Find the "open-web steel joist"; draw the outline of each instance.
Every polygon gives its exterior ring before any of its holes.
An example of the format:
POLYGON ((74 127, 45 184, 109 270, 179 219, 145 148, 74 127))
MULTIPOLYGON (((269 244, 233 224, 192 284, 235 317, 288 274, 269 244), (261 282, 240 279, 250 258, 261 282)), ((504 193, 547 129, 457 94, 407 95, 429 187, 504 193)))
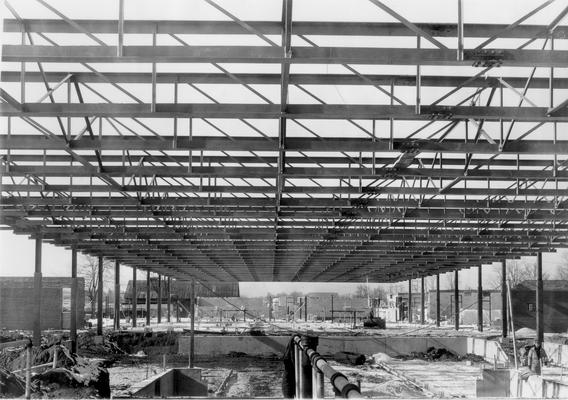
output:
POLYGON ((126 20, 133 2, 118 1, 114 19, 71 19, 71 13, 38 0, 48 19, 27 19, 15 3, 5 5, 14 17, 4 20, 3 63, 0 111, 3 121, 0 137, 1 176, 0 223, 18 233, 179 279, 195 278, 204 281, 398 281, 566 247, 568 235, 568 143, 563 136, 568 120, 568 28, 561 23, 568 11, 565 1, 546 1, 507 24, 463 23, 468 11, 457 13, 461 2, 447 1, 455 9, 456 23, 413 23, 379 0, 370 0, 376 17, 391 22, 340 22, 292 19, 299 4, 278 2, 280 20, 245 21, 213 0, 204 0, 223 20, 126 20), (531 18, 545 14, 547 23, 530 24, 531 18))

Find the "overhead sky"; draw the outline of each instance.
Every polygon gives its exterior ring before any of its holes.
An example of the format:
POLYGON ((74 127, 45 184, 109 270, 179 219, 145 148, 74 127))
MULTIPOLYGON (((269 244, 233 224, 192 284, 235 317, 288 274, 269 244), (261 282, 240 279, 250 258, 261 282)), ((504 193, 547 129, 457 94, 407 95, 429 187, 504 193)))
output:
MULTIPOLYGON (((366 0, 296 0, 293 6, 293 20, 376 21, 390 22, 394 20, 366 0)), ((169 0, 160 2, 144 0, 126 0, 125 17, 133 19, 179 19, 224 20, 228 18, 201 0, 169 0)), ((465 23, 511 23, 541 3, 533 0, 464 0, 465 23)), ((24 236, 18 236, 8 231, 0 231, 0 276, 32 276, 34 268, 34 242, 24 236)), ((414 0, 393 0, 384 2, 413 22, 455 22, 457 13, 457 1, 435 0, 425 2, 414 0)), ((246 283, 241 283, 241 294, 246 296, 295 291, 309 292, 318 291, 331 291, 346 293, 353 291, 356 284, 284 283, 246 283)), ((71 18, 116 18, 117 0, 86 1, 82 0, 51 0, 48 2, 71 18)), ((218 0, 220 5, 244 20, 279 20, 281 15, 281 0, 242 0, 238 1, 218 0)), ((43 271, 45 276, 70 276, 71 251, 50 245, 43 245, 43 271)), ((24 18, 57 18, 34 0, 12 0, 11 3, 24 18)), ((567 0, 560 0, 531 18, 525 23, 536 24, 548 24, 557 12, 566 5, 567 0)), ((556 254, 546 253, 543 258, 545 272, 553 275, 558 265, 563 261, 563 257, 556 254)), ((461 287, 475 287, 477 271, 470 269, 460 273, 461 287)), ((489 287, 494 286, 499 265, 485 266, 484 283, 489 287)), ((336 93, 326 93, 336 97, 330 102, 340 102, 352 94, 336 89, 336 93)), ((131 269, 124 266, 122 274, 124 282, 131 277, 131 269)), ((0 5, 0 18, 11 17, 6 9, 0 5)), ((446 38, 450 45, 454 48, 453 38, 446 38)), ((259 38, 250 38, 256 44, 259 38)), ((269 95, 278 96, 267 89, 269 95)), ((128 36, 127 40, 136 40, 128 36)))

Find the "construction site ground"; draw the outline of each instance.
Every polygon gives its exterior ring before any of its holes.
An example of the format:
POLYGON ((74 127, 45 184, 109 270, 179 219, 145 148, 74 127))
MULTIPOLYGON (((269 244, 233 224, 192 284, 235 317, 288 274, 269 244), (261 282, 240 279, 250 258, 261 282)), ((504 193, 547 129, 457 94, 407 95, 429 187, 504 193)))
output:
MULTIPOLYGON (((360 383, 362 393, 369 398, 418 398, 436 396, 453 397, 475 397, 475 380, 481 377, 481 369, 491 367, 480 360, 465 359, 459 360, 447 359, 432 361, 421 355, 399 358, 393 358, 380 353, 376 355, 366 354, 367 361, 362 365, 351 365, 330 360, 334 368, 346 375, 351 382, 360 383)), ((188 367, 188 355, 177 353, 175 344, 179 335, 188 333, 190 322, 185 319, 178 323, 153 324, 151 329, 142 327, 130 328, 125 320, 121 332, 105 331, 105 340, 101 343, 96 340, 94 329, 79 332, 79 355, 92 360, 103 360, 108 371, 112 396, 128 396, 130 387, 167 369, 188 367)), ((209 396, 238 398, 261 397, 282 397, 281 389, 283 370, 283 363, 279 357, 255 357, 244 354, 235 353, 228 356, 210 357, 201 357, 195 360, 195 367, 202 369, 202 378, 207 381, 209 396)), ((384 330, 353 328, 350 323, 311 322, 292 323, 278 320, 275 324, 258 321, 249 321, 229 324, 216 321, 202 321, 196 324, 196 331, 204 334, 247 335, 253 328, 267 335, 283 335, 295 330, 325 335, 372 335, 380 337, 414 337, 443 336, 498 337, 500 333, 497 329, 487 329, 481 333, 469 326, 456 331, 450 326, 437 327, 430 325, 391 324, 384 330)), ((29 332, 3 332, 1 341, 15 340, 28 336, 29 332)), ((55 342, 66 334, 65 332, 45 332, 43 344, 55 342)), ((521 343, 530 339, 531 333, 525 330, 519 333, 521 343)), ((333 397, 331 385, 326 384, 326 397, 333 397)), ((558 374, 563 379, 562 370, 558 374)))

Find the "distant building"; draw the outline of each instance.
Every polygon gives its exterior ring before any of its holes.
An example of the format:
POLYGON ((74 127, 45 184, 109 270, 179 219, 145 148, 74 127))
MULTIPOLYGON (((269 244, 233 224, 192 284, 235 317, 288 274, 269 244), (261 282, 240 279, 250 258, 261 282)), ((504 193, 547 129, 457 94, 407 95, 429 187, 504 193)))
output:
MULTIPOLYGON (((198 300, 197 305, 199 305, 199 299, 203 298, 226 297, 239 297, 239 287, 238 283, 205 282, 206 283, 195 282, 195 295, 198 300)), ((182 311, 182 315, 185 315, 190 306, 191 292, 191 282, 187 281, 172 280, 170 291, 173 307, 179 302, 182 311)), ((147 280, 136 280, 136 292, 137 316, 142 317, 146 315, 146 304, 147 280)), ((150 279, 150 308, 151 316, 155 316, 157 312, 159 285, 157 277, 150 279)), ((133 285, 131 279, 127 285, 122 308, 123 313, 128 316, 132 315, 133 291, 133 285)), ((167 282, 162 279, 161 289, 162 315, 166 309, 168 300, 167 282)))
MULTIPOLYGON (((460 324, 470 325, 477 323, 477 290, 473 289, 468 289, 459 291, 460 324)), ((501 320, 501 292, 498 290, 483 290, 483 318, 485 324, 494 323, 501 320)), ((440 317, 441 321, 454 319, 455 302, 454 289, 451 290, 440 290, 440 317)), ((432 321, 436 319, 436 290, 430 290, 425 295, 425 317, 432 321)), ((396 303, 398 311, 397 316, 397 320, 408 320, 408 293, 398 293, 396 303)), ((420 321, 421 311, 421 292, 412 292, 411 312, 414 322, 420 321)))
MULTIPOLYGON (((32 330, 34 318, 34 277, 0 277, 0 329, 19 330, 32 330)), ((42 277, 41 306, 41 329, 69 329, 71 313, 71 290, 72 278, 66 277, 42 277)), ((85 310, 84 278, 77 278, 77 328, 84 327, 85 310)))
MULTIPOLYGON (((568 281, 564 280, 543 280, 543 316, 544 332, 566 332, 568 329, 568 281)), ((526 328, 536 329, 536 280, 527 280, 514 287, 511 292, 513 315, 513 320, 515 329, 526 328)))

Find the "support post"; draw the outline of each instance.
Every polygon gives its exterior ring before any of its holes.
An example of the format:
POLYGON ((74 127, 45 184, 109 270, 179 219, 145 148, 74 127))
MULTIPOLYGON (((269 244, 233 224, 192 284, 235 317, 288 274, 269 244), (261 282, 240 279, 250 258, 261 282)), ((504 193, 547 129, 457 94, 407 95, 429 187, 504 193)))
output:
POLYGON ((42 277, 42 235, 39 233, 35 240, 35 261, 34 284, 34 307, 33 340, 33 345, 38 347, 41 343, 41 311, 42 277))
POLYGON ((542 268, 542 252, 539 252, 537 256, 537 263, 536 267, 537 271, 536 300, 536 338, 542 345, 543 339, 544 330, 543 307, 543 291, 542 268))
POLYGON ((307 296, 304 296, 304 319, 306 323, 308 319, 307 306, 307 298, 308 300, 307 296))
POLYGON ((455 306, 454 311, 454 318, 455 330, 459 330, 459 318, 460 312, 459 291, 459 275, 458 270, 454 270, 454 297, 455 301, 454 302, 455 306))
POLYGON ((502 321, 502 337, 506 339, 508 331, 507 314, 507 284, 506 280, 507 276, 506 263, 506 259, 502 260, 501 283, 501 301, 502 309, 501 307, 502 321))
POLYGON ((483 331, 483 298, 482 275, 482 266, 481 264, 478 268, 478 277, 477 300, 477 313, 478 331, 481 332, 483 331))
POLYGON ((331 298, 331 323, 335 322, 334 321, 334 297, 332 293, 331 298))
POLYGON ((151 301, 150 280, 150 272, 148 269, 147 274, 146 295, 146 326, 150 326, 151 316, 151 301))
POLYGON ((133 273, 132 278, 132 300, 131 309, 132 327, 136 329, 137 323, 137 269, 134 265, 132 268, 133 273))
POLYGON ((122 58, 123 54, 124 30, 124 0, 119 0, 119 9, 118 30, 118 37, 117 56, 122 58))
POLYGON ((98 256, 98 274, 97 297, 97 335, 101 336, 103 333, 103 275, 104 261, 102 256, 98 256))
POLYGON ((425 286, 424 277, 421 277, 421 324, 425 324, 425 286))
POLYGON ((115 262, 115 284, 114 293, 115 291, 114 298, 115 302, 114 303, 114 329, 119 330, 120 328, 120 264, 117 259, 115 262))
POLYGON ((440 325, 440 276, 438 272, 436 275, 436 326, 439 327, 440 325))
POLYGON ((409 279, 408 284, 408 322, 411 323, 412 323, 412 279, 409 279))
POLYGON ((190 344, 189 363, 189 367, 193 369, 194 363, 194 359, 195 355, 194 351, 195 345, 194 339, 195 317, 195 298, 196 300, 195 291, 195 281, 193 278, 191 281, 191 289, 190 312, 190 344))
POLYGON ((162 278, 160 274, 158 274, 158 287, 157 306, 157 322, 161 324, 162 310, 162 278))
POLYGON ((295 386, 295 394, 297 395, 294 397, 298 399, 301 398, 301 358, 300 360, 301 351, 298 345, 294 343, 293 345, 294 347, 294 364, 295 386))
POLYGON ((167 280, 167 322, 170 323, 171 321, 171 277, 168 277, 167 280))
POLYGON ((78 286, 77 281, 77 252, 76 248, 72 248, 71 277, 71 306, 70 327, 70 331, 71 353, 76 355, 77 349, 77 290, 78 286))
POLYGON ((458 0, 458 20, 457 31, 458 37, 457 60, 462 62, 464 58, 464 34, 463 11, 463 0, 458 0))

